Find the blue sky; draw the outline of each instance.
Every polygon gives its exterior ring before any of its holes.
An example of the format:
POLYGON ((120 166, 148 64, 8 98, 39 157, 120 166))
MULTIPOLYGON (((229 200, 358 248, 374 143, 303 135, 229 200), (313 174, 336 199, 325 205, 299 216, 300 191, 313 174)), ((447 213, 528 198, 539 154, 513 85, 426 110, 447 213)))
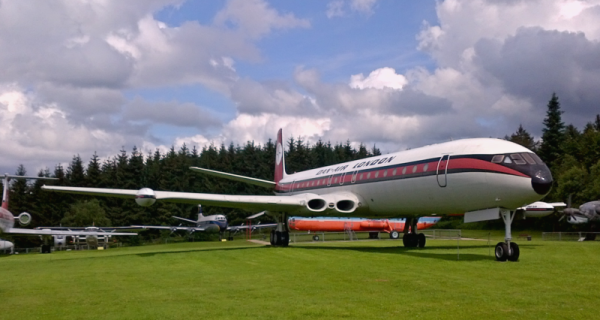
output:
POLYGON ((563 106, 565 122, 581 127, 596 117, 600 71, 595 57, 600 56, 600 1, 565 0, 501 1, 477 0, 413 1, 355 0, 297 1, 239 0, 203 1, 166 0, 110 2, 53 0, 29 5, 20 1, 4 1, 0 7, 0 68, 0 123, 0 169, 12 173, 21 162, 32 173, 44 167, 52 168, 59 163, 68 163, 75 153, 88 160, 94 152, 105 159, 136 146, 146 153, 184 144, 201 148, 207 144, 265 142, 281 127, 286 136, 303 137, 308 143, 321 139, 337 142, 377 144, 385 153, 459 138, 478 137, 502 137, 516 131, 520 123, 535 136, 540 137, 547 102, 555 91, 563 106))

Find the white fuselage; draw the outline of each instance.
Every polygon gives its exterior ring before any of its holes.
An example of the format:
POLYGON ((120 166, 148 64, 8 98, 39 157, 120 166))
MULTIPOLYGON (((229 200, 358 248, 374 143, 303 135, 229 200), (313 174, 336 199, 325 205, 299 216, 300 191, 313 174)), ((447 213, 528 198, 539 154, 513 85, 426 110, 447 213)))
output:
MULTIPOLYGON (((495 207, 514 209, 518 208, 542 198, 547 191, 542 194, 532 188, 532 171, 540 170, 549 175, 549 171, 537 156, 538 162, 521 164, 511 163, 492 163, 491 159, 495 155, 526 154, 533 155, 528 149, 507 141, 496 139, 464 139, 345 163, 302 172, 285 176, 278 184, 276 188, 279 195, 293 195, 311 193, 324 198, 330 195, 339 200, 346 193, 355 195, 359 202, 357 208, 344 214, 345 216, 368 217, 421 216, 431 214, 453 214, 495 207)), ((309 212, 303 215, 340 215, 331 206, 322 213, 314 214, 309 212)))

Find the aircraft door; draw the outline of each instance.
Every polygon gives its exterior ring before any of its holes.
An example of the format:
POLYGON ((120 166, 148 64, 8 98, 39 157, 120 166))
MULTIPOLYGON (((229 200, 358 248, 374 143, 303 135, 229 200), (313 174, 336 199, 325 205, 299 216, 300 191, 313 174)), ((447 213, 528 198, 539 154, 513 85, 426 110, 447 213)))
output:
POLYGON ((448 167, 450 159, 450 155, 443 155, 438 162, 437 170, 436 173, 438 185, 441 187, 446 187, 447 185, 447 175, 448 167))
POLYGON ((344 173, 340 176, 340 180, 339 184, 342 185, 344 184, 344 180, 345 180, 346 173, 344 173))
POLYGON ((296 181, 294 180, 291 185, 290 188, 290 192, 293 192, 295 188, 296 181))

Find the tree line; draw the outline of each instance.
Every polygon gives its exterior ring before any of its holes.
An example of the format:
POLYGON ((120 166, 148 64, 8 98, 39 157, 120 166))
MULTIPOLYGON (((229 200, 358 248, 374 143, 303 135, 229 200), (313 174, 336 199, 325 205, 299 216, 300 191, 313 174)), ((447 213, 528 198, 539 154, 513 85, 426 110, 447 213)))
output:
MULTIPOLYGON (((260 187, 199 174, 189 170, 190 165, 273 181, 275 144, 270 140, 263 145, 250 141, 241 146, 233 144, 189 149, 185 144, 177 151, 173 145, 166 154, 159 150, 143 155, 135 146, 129 154, 124 149, 115 157, 101 161, 95 153, 86 165, 79 155, 74 156, 67 168, 57 165, 52 172, 48 169, 38 171, 38 176, 59 178, 53 185, 130 189, 146 187, 156 190, 166 190, 190 192, 259 195, 272 193, 260 187)), ((538 141, 520 124, 517 131, 503 138, 524 146, 537 153, 551 169, 555 183, 551 192, 544 200, 548 202, 567 201, 570 196, 573 206, 600 198, 600 114, 580 129, 571 124, 565 125, 562 119, 563 112, 557 95, 553 94, 548 103, 542 137, 538 141)), ((16 214, 25 211, 33 216, 32 226, 72 226, 95 225, 120 226, 137 224, 146 225, 173 225, 172 215, 196 219, 197 208, 187 205, 158 202, 150 207, 140 207, 131 200, 43 192, 40 188, 46 182, 38 181, 29 184, 25 181, 15 180, 10 186, 10 210, 16 214)), ((287 172, 296 172, 382 154, 377 147, 368 148, 361 144, 357 149, 352 147, 350 142, 334 144, 320 140, 312 145, 301 138, 291 138, 287 141, 286 166, 287 172)), ((527 220, 525 227, 546 230, 571 230, 578 227, 568 225, 557 216, 527 220)), ((212 207, 206 207, 204 212, 208 214, 225 214, 231 224, 241 224, 250 213, 242 210, 212 207)), ((487 222, 479 227, 503 227, 501 222, 487 222)), ((449 223, 441 223, 440 226, 457 227, 459 220, 449 219, 449 223)), ((26 168, 22 164, 16 170, 16 175, 27 175, 26 168)))

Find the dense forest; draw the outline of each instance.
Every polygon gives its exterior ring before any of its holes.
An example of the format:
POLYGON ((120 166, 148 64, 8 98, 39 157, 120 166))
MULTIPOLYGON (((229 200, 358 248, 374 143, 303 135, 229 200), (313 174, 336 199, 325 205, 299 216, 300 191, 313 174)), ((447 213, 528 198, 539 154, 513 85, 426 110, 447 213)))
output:
MULTIPOLYGON (((79 155, 74 156, 67 168, 57 165, 52 172, 48 169, 37 172, 38 176, 59 178, 53 185, 133 189, 147 187, 157 190, 235 194, 270 194, 270 191, 259 187, 207 176, 189 170, 190 165, 269 180, 273 180, 275 144, 270 140, 263 145, 249 142, 242 146, 233 144, 217 146, 211 145, 199 150, 195 147, 189 149, 185 144, 177 151, 174 146, 165 154, 158 151, 144 155, 135 146, 130 153, 123 149, 118 156, 101 161, 96 154, 85 164, 79 155)), ((544 201, 566 201, 571 195, 573 206, 600 198, 600 114, 580 129, 562 122, 562 111, 557 94, 553 94, 548 103, 541 140, 535 140, 529 132, 521 126, 513 133, 503 138, 525 146, 535 152, 549 165, 556 183, 544 201)), ((22 180, 13 180, 10 186, 10 210, 15 214, 25 211, 33 216, 32 226, 83 226, 92 225, 119 226, 136 224, 151 225, 170 225, 174 223, 171 216, 175 215, 196 219, 197 209, 192 206, 158 202, 150 207, 138 207, 134 201, 112 198, 97 198, 56 193, 43 192, 39 189, 45 182, 28 183, 22 180)), ((287 140, 286 168, 289 173, 382 154, 375 146, 369 149, 361 144, 357 151, 349 142, 336 144, 320 141, 310 144, 300 138, 287 140)), ((571 230, 585 226, 570 226, 556 215, 540 219, 529 219, 524 223, 527 228, 548 230, 571 230)), ((222 213, 227 216, 230 224, 241 224, 250 213, 241 210, 207 207, 204 212, 208 214, 222 213)), ((448 219, 439 226, 454 227, 460 225, 460 220, 448 219)), ((503 227, 501 222, 489 222, 479 227, 503 227)), ((16 170, 16 175, 25 175, 29 172, 21 165, 16 170)))

